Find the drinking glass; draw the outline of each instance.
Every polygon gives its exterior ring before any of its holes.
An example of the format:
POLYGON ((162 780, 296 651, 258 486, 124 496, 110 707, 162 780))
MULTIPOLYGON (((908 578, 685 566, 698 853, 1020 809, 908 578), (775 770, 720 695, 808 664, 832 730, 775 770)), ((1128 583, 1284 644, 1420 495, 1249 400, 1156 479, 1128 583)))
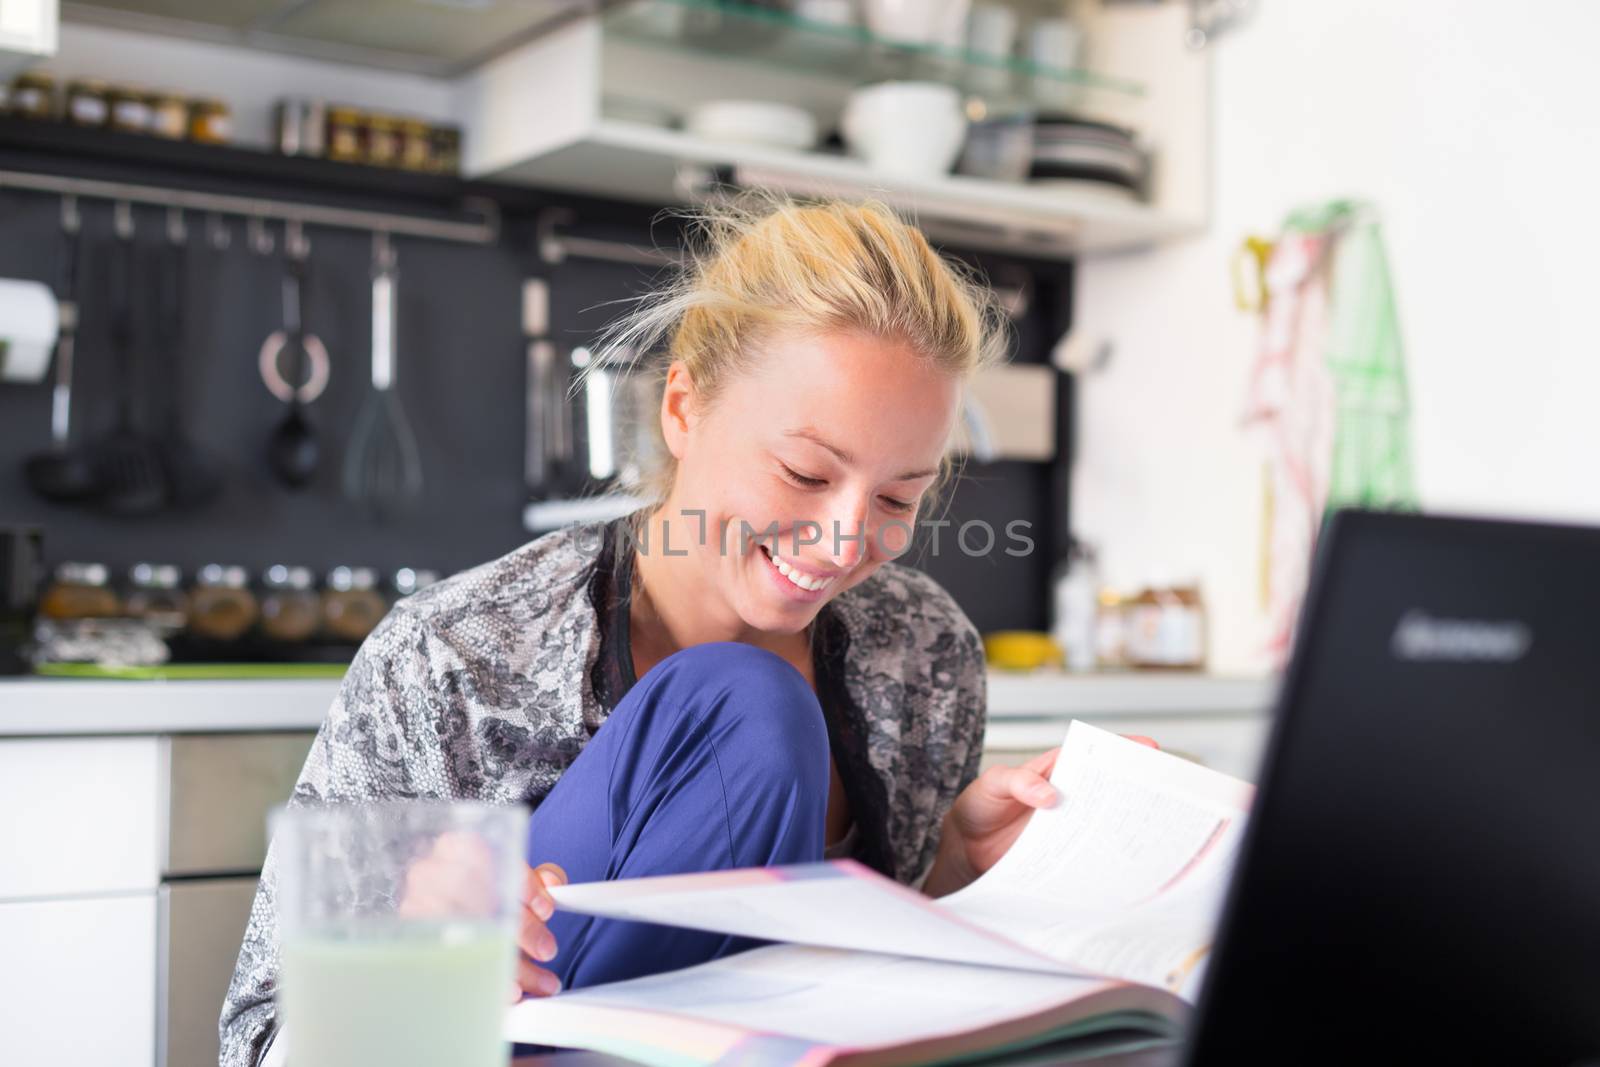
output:
POLYGON ((362 1063, 394 1067, 505 1067, 509 1050, 501 1035, 513 977, 527 813, 521 808, 462 802, 413 801, 278 808, 270 817, 276 863, 281 962, 279 1005, 291 1067, 343 1067, 362 1063))

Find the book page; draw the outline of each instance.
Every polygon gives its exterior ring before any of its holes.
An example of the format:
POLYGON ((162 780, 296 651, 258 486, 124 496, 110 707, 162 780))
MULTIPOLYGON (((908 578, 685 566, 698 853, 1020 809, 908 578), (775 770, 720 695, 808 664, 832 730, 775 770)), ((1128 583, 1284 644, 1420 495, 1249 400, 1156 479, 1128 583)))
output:
POLYGON ((805 944, 1042 972, 1108 975, 1178 991, 1203 959, 1251 786, 1085 724, 1072 723, 1051 779, 1061 795, 1053 808, 1037 810, 1007 854, 983 877, 960 892, 935 902, 852 861, 569 885, 551 891, 560 907, 590 914, 805 944))
POLYGON ((885 878, 852 860, 825 863, 569 885, 551 890, 561 908, 609 917, 666 924, 772 940, 955 961, 982 965, 1058 972, 1069 969, 1052 959, 949 913, 925 896, 885 878))
POLYGON ((1087 972, 1107 974, 1179 991, 1187 990, 1208 950, 1211 933, 1234 861, 1252 786, 1080 722, 1072 723, 1051 778, 1060 795, 1054 807, 1035 811, 1021 836, 993 868, 967 888, 940 901, 954 914, 1087 972))
MULTIPOLYGON (((736 1046, 745 1062, 814 1063, 813 1049, 862 1049, 955 1036, 1078 1002, 1095 995, 1122 992, 1123 1010, 1174 1014, 1176 1002, 1151 1001, 1105 980, 969 967, 960 964, 794 945, 764 947, 679 971, 524 1001, 510 1009, 506 1037, 520 1042, 565 1044, 616 1051, 650 1062, 681 1064, 687 1059, 722 1060, 736 1046), (625 1032, 628 1049, 618 1049, 614 1036, 625 1032)), ((1172 1030, 1152 1015, 1141 1020, 1121 1015, 1117 1025, 1146 1027, 1158 1034, 1172 1030)), ((1082 1013, 1086 1017, 1114 1007, 1099 1002, 1082 1013)))

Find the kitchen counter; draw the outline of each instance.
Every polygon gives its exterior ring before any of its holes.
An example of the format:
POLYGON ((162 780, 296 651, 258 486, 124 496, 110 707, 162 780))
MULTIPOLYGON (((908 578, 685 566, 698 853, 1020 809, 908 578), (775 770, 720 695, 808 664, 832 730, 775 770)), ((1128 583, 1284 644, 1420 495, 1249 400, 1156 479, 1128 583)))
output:
MULTIPOLYGON (((0 680, 0 737, 67 735, 141 734, 316 729, 320 724, 338 689, 337 680, 121 681, 21 678, 0 680)), ((990 714, 996 725, 1022 726, 1025 719, 1055 723, 1074 717, 1104 719, 1124 717, 1261 718, 1270 705, 1275 685, 1271 680, 1168 674, 1069 675, 1056 672, 991 672, 989 682, 990 714)))
POLYGON ((320 725, 338 689, 338 680, 127 681, 23 678, 0 680, 0 737, 302 730, 314 730, 320 725))

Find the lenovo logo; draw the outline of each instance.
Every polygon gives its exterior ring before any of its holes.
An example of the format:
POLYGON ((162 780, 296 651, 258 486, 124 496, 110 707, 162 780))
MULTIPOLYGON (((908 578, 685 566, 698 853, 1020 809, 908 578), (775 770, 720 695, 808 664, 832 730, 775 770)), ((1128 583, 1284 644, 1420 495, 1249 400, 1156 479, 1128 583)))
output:
POLYGON ((1502 621, 1436 618, 1414 608, 1401 618, 1391 639, 1391 650, 1397 658, 1409 661, 1512 662, 1522 658, 1532 643, 1532 631, 1526 624, 1511 620, 1502 621))

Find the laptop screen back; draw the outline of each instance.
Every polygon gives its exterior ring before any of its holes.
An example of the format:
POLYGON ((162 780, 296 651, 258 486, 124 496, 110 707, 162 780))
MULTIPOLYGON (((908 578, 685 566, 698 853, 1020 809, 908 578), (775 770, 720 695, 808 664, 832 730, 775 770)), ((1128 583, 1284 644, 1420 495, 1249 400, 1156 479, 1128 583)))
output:
POLYGON ((1286 677, 1245 850, 1220 930, 1187 1057, 1193 1064, 1285 1063, 1450 1062, 1569 1065, 1600 1058, 1600 530, 1346 512, 1328 530, 1293 663, 1286 677))

